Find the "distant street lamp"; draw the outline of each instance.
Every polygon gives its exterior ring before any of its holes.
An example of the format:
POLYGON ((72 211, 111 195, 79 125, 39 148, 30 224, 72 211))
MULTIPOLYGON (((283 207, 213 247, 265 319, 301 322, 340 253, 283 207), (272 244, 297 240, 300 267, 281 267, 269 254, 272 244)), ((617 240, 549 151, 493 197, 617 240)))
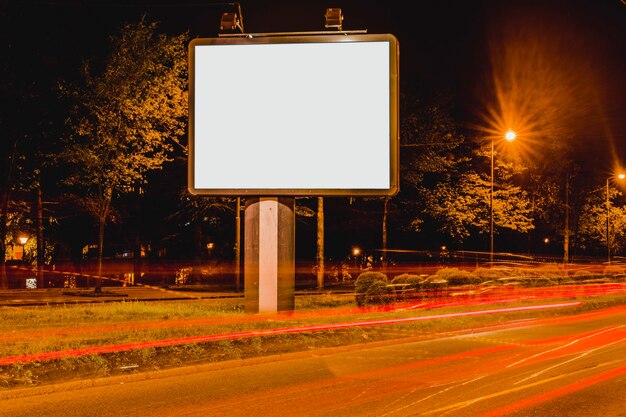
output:
MULTIPOLYGON (((494 213, 493 208, 494 186, 494 140, 492 137, 491 142, 491 173, 490 196, 490 264, 493 265, 494 249, 494 213)), ((515 131, 509 128, 504 135, 504 139, 509 142, 515 141, 517 135, 515 131)))
POLYGON ((356 247, 355 246, 352 250, 352 254, 354 259, 354 266, 356 270, 357 268, 357 259, 361 252, 360 248, 356 247))
POLYGON ((24 234, 21 234, 17 239, 18 242, 21 247, 21 257, 18 259, 17 255, 15 255, 15 259, 18 260, 22 260, 23 262, 24 256, 24 247, 28 241, 29 240, 29 236, 24 234))
MULTIPOLYGON (((607 258, 608 263, 610 266, 611 260, 610 237, 610 201, 609 196, 610 192, 609 185, 609 181, 611 177, 606 178, 606 212, 607 216, 606 231, 607 258)), ((621 180, 626 179, 626 174, 620 172, 616 177, 621 180)))

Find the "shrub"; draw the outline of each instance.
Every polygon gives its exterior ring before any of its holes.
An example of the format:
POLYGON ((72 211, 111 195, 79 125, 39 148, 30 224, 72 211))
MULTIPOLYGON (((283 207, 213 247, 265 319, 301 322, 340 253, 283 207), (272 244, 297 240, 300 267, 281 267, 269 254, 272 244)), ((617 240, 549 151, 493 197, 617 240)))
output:
POLYGON ((534 287, 545 287, 557 285, 559 283, 555 279, 548 276, 539 276, 532 280, 531 281, 531 285, 534 287))
POLYGON ((426 290, 437 290, 445 288, 447 286, 448 282, 444 279, 437 275, 433 275, 424 280, 421 284, 422 288, 426 290))
POLYGON ((357 279, 355 283, 355 293, 360 294, 366 293, 369 288, 374 282, 379 281, 383 282, 386 286, 387 280, 387 276, 380 272, 368 271, 360 274, 357 279))
POLYGON ((410 275, 411 274, 406 273, 402 273, 404 274, 398 275, 392 279, 391 284, 405 284, 407 279, 410 275))
POLYGON ((366 304, 386 304, 392 301, 393 298, 389 289, 384 281, 377 280, 377 281, 372 282, 365 295, 365 300, 366 304))
POLYGON ((573 275, 573 279, 577 281, 580 281, 597 277, 597 275, 590 271, 582 270, 577 270, 579 271, 575 271, 573 275))
POLYGON ((445 280, 448 285, 466 285, 479 283, 480 279, 473 275, 469 272, 464 270, 460 270, 457 268, 446 268, 438 271, 435 276, 439 280, 445 280))
POLYGON ((622 267, 615 265, 609 265, 604 268, 603 273, 606 276, 611 276, 620 275, 624 274, 624 270, 622 267))
POLYGON ((418 275, 405 273, 394 277, 390 284, 407 284, 408 287, 416 289, 419 289, 422 278, 418 275))
MULTIPOLYGON (((387 282, 387 276, 380 272, 368 271, 360 274, 357 279, 355 283, 356 300, 358 306, 362 306, 368 303, 369 298, 368 291, 374 283, 379 282, 386 288, 387 282)), ((376 287, 380 287, 380 284, 376 284, 376 287)), ((375 291, 381 291, 379 290, 372 290, 375 291)))
POLYGON ((502 269, 488 268, 484 268, 480 267, 482 268, 477 268, 471 273, 476 277, 482 281, 489 280, 495 280, 509 276, 510 274, 506 271, 502 269))
POLYGON ((406 285, 407 283, 409 287, 414 289, 419 290, 423 281, 424 281, 420 276, 416 275, 409 275, 406 280, 406 285))

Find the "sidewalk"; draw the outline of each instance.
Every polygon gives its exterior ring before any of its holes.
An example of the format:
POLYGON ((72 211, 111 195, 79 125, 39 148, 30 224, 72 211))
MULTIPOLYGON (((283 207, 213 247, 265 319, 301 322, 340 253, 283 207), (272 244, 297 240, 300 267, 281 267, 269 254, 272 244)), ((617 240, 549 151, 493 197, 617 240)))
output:
MULTIPOLYGON (((17 306, 15 307, 67 304, 98 303, 117 302, 125 300, 130 301, 192 300, 197 299, 216 299, 220 298, 243 299, 244 295, 243 291, 239 292, 233 291, 224 291, 204 289, 176 288, 165 288, 149 286, 133 286, 131 287, 103 287, 101 295, 95 295, 93 288, 86 289, 56 288, 34 289, 0 289, 0 307, 17 306)), ((353 290, 344 288, 329 288, 321 291, 313 290, 295 290, 295 296, 332 293, 337 294, 353 294, 353 290)))
POLYGON ((30 306, 64 304, 97 303, 131 300, 151 301, 164 300, 185 300, 219 298, 243 298, 243 294, 232 291, 179 291, 156 287, 138 286, 131 287, 103 287, 101 295, 95 295, 93 288, 85 289, 52 288, 40 289, 6 289, 0 290, 0 307, 7 306, 30 306))

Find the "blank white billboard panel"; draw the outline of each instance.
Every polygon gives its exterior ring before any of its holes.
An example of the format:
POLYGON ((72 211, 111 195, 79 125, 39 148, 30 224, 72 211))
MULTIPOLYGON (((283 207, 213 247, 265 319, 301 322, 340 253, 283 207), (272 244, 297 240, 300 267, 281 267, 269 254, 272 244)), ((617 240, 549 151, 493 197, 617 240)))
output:
POLYGON ((220 195, 390 195, 397 192, 398 137, 397 132, 397 43, 391 35, 361 35, 349 36, 333 35, 297 37, 196 39, 190 45, 190 158, 189 187, 192 193, 220 195))

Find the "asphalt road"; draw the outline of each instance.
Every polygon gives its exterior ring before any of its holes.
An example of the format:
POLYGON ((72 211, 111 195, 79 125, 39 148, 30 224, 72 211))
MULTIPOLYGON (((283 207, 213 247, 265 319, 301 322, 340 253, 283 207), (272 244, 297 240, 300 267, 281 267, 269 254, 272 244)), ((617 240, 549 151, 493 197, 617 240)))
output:
POLYGON ((90 381, 99 386, 46 393, 21 391, 22 398, 0 400, 0 415, 5 416, 230 416, 500 416, 626 416, 626 308, 617 308, 583 315, 556 319, 532 320, 514 323, 508 328, 423 341, 403 341, 271 357, 262 360, 185 368, 169 374, 138 375, 138 381, 131 378, 90 381))

